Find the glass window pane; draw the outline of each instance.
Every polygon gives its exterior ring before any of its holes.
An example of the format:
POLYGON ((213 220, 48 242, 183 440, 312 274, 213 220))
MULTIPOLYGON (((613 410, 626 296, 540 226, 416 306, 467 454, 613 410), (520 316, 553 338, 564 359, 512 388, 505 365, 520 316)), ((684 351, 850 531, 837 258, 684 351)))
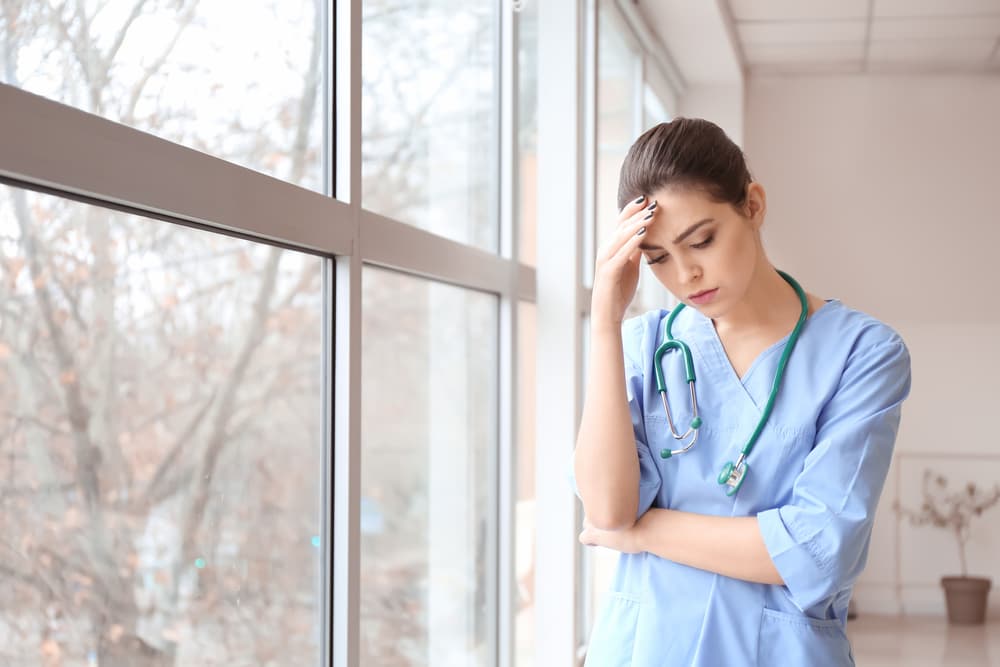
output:
MULTIPOLYGON (((577 605, 575 617, 577 636, 581 644, 585 646, 590 635, 595 614, 593 585, 594 581, 592 575, 593 569, 592 556, 594 548, 578 543, 576 547, 578 554, 578 568, 576 573, 577 585, 577 605)), ((589 314, 583 316, 580 321, 581 333, 581 376, 585 386, 589 371, 590 337, 591 319, 589 314)), ((577 525, 581 526, 585 514, 582 502, 576 497, 575 504, 577 519, 577 525)), ((580 408, 582 412, 585 395, 581 392, 580 399, 580 408)))
POLYGON ((535 265, 536 259, 537 175, 537 171, 538 39, 538 1, 523 3, 517 15, 519 26, 518 36, 519 64, 518 166, 519 172, 518 189, 519 262, 535 265))
POLYGON ((650 85, 644 85, 643 108, 643 113, 644 121, 642 130, 644 131, 660 123, 670 121, 671 117, 661 99, 650 85))
MULTIPOLYGON (((645 262, 640 262, 640 278, 635 296, 627 311, 626 316, 631 317, 652 309, 663 308, 668 309, 674 307, 678 302, 670 293, 656 278, 650 268, 645 262)), ((671 120, 659 98, 650 86, 646 85, 644 89, 644 95, 643 114, 645 121, 642 131, 662 122, 667 122, 671 120)))
POLYGON ((133 0, 55 0, 51 2, 5 2, 0 48, 5 60, 0 76, 1 81, 318 191, 327 190, 323 173, 323 60, 322 3, 316 0, 265 0, 238 4, 200 0, 137 3, 133 0))
POLYGON ((362 371, 361 622, 361 666, 491 666, 493 659, 489 638, 496 621, 493 603, 497 577, 488 567, 496 551, 496 483, 498 302, 497 297, 375 268, 366 268, 363 277, 362 371))
POLYGON ((536 503, 535 480, 536 322, 536 304, 520 301, 518 315, 518 333, 517 454, 515 524, 515 569, 516 591, 515 618, 515 666, 520 667, 535 667, 535 595, 536 503))
POLYGON ((363 207, 455 240, 496 252, 499 238, 495 203, 498 179, 498 148, 497 41, 496 3, 485 0, 427 0, 417 3, 402 3, 397 0, 365 0, 363 4, 362 139, 363 207))
POLYGON ((640 80, 639 55, 630 45, 625 35, 626 26, 622 25, 615 8, 601 2, 598 18, 598 73, 596 130, 598 143, 596 158, 596 231, 597 247, 600 248, 616 226, 618 213, 617 194, 621 165, 629 147, 638 135, 639 110, 638 105, 640 80))
POLYGON ((310 665, 320 661, 323 630, 321 572, 322 262, 319 258, 0 185, 0 476, 4 481, 0 495, 1 631, 4 665, 127 665, 131 667, 215 665, 310 665))
MULTIPOLYGON (((605 242, 617 223, 618 210, 617 195, 622 162, 631 144, 645 128, 638 125, 656 107, 653 103, 657 101, 649 88, 640 80, 640 56, 626 40, 627 30, 614 8, 603 5, 599 14, 597 127, 598 145, 596 169, 596 219, 598 247, 605 242)), ((674 299, 657 280, 646 265, 642 263, 636 295, 626 312, 626 317, 631 317, 654 308, 669 307, 674 299)))

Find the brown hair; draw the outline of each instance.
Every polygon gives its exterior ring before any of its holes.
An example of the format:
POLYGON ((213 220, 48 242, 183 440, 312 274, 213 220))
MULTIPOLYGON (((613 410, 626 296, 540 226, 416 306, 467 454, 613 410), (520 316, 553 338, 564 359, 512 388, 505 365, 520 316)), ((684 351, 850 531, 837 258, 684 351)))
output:
POLYGON ((702 190, 716 201, 729 203, 739 210, 745 203, 747 186, 753 181, 742 151, 716 124, 703 119, 678 117, 670 122, 661 123, 644 132, 631 146, 621 167, 618 195, 619 211, 631 200, 669 186, 702 190))

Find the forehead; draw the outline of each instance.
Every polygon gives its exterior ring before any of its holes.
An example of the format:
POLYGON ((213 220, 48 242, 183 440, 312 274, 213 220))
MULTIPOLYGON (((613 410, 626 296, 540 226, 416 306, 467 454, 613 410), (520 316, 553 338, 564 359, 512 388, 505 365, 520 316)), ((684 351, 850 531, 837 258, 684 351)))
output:
POLYGON ((699 189, 670 187, 656 190, 650 198, 657 202, 656 224, 650 230, 666 231, 674 235, 684 231, 691 225, 706 218, 713 218, 720 221, 736 214, 729 204, 716 201, 699 189))
POLYGON ((727 205, 714 200, 703 190, 698 188, 670 186, 670 187, 661 188, 651 193, 650 198, 659 202, 658 206, 668 207, 679 210, 685 209, 706 210, 710 209, 714 210, 718 207, 727 205))

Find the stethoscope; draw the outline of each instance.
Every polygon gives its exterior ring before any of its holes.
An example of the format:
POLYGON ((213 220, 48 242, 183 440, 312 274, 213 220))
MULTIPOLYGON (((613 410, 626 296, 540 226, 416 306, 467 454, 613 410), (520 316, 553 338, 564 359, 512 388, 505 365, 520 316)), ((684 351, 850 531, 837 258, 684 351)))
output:
MULTIPOLYGON (((675 450, 661 449, 660 456, 665 459, 688 452, 698 440, 699 430, 703 423, 698 414, 698 409, 693 358, 689 346, 681 340, 673 339, 671 325, 686 305, 682 303, 673 309, 668 318, 665 331, 666 341, 659 346, 654 357, 657 386, 673 439, 683 440, 693 433, 693 437, 683 448, 675 450), (692 418, 685 433, 679 434, 675 427, 670 410, 662 366, 662 356, 673 349, 680 350, 684 358, 685 372, 690 391, 692 410, 692 418)), ((787 362, 808 316, 807 298, 802 288, 790 275, 778 270, 783 279, 793 287, 801 302, 801 313, 781 356, 767 403, 754 431, 742 449, 736 462, 727 462, 718 476, 718 484, 727 486, 726 491, 727 496, 733 496, 738 492, 750 468, 746 462, 772 411, 783 377, 787 362)))

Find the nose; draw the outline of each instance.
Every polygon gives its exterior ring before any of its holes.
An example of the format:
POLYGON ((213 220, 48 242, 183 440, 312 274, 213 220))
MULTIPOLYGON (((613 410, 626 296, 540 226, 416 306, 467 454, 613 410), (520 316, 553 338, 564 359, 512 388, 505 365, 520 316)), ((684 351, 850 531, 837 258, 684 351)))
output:
POLYGON ((688 259, 678 257, 676 265, 678 269, 678 277, 680 282, 685 285, 692 284, 701 278, 701 268, 697 263, 688 259))

